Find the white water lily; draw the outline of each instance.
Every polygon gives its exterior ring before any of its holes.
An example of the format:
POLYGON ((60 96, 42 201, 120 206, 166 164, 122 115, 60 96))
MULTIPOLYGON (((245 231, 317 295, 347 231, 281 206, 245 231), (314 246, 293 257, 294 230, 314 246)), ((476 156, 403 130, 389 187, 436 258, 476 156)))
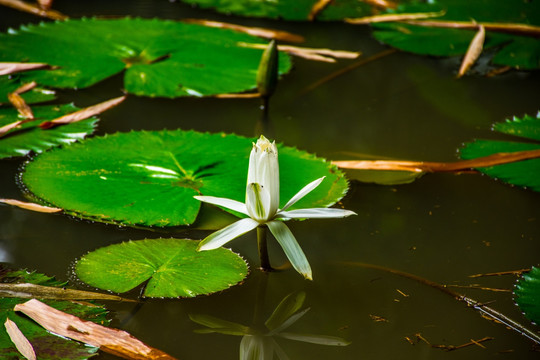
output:
POLYGON ((198 250, 210 250, 218 248, 232 240, 260 226, 267 226, 283 249, 292 266, 307 279, 312 279, 312 273, 311 268, 303 252, 294 236, 284 222, 291 219, 320 218, 341 218, 356 214, 351 211, 332 208, 316 208, 292 210, 287 210, 314 189, 323 181, 324 177, 318 179, 308 184, 289 200, 282 209, 279 209, 279 176, 278 153, 275 143, 261 136, 253 147, 250 155, 245 203, 230 199, 208 196, 194 196, 198 200, 231 209, 249 216, 249 218, 244 218, 206 237, 199 245, 198 250))

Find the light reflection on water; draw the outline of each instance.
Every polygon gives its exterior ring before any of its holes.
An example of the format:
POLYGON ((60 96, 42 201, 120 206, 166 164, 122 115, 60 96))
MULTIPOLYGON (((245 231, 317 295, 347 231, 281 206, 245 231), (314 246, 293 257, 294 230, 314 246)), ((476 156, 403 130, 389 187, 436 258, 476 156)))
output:
MULTIPOLYGON (((289 224, 312 265, 315 281, 309 282, 290 269, 268 274, 263 312, 266 318, 287 294, 304 290, 310 311, 291 327, 291 332, 334 335, 352 341, 350 346, 335 348, 280 339, 280 344, 291 359, 439 359, 452 356, 461 359, 530 359, 538 357, 527 340, 497 324, 485 320, 473 310, 430 287, 388 273, 345 265, 343 261, 370 263, 409 272, 441 284, 460 285, 479 283, 488 287, 512 289, 515 277, 469 279, 471 274, 520 269, 540 263, 539 194, 507 186, 481 175, 428 175, 409 185, 381 186, 353 182, 343 205, 359 215, 342 220, 314 220, 289 224), (410 344, 405 338, 415 339, 417 332, 433 344, 457 345, 488 336, 495 338, 483 344, 486 349, 475 346, 446 353, 421 342, 410 344)), ((361 153, 415 160, 452 161, 462 143, 477 137, 504 138, 490 131, 491 124, 515 115, 534 114, 538 111, 539 73, 510 73, 493 79, 471 76, 455 81, 456 62, 397 53, 376 61, 301 95, 305 87, 351 62, 346 60, 333 65, 296 60, 294 70, 282 80, 268 112, 278 141, 333 159, 343 158, 345 153, 361 153)), ((252 272, 244 284, 211 296, 182 300, 149 300, 130 318, 131 304, 110 304, 115 323, 147 343, 182 359, 238 359, 240 337, 193 333, 198 326, 189 320, 189 313, 202 313, 240 323, 251 322, 259 286, 255 235, 247 234, 229 245, 249 261, 252 272)), ((67 279, 71 261, 96 248, 131 239, 204 235, 200 232, 169 234, 96 224, 56 215, 35 214, 0 205, 0 255, 17 266, 67 279)), ((142 129, 180 128, 214 132, 223 131, 251 137, 260 112, 258 100, 178 99, 174 100, 130 97, 122 106, 100 117, 99 134, 142 129)), ((201 16, 262 26, 276 26, 305 35, 308 46, 361 50, 366 57, 385 48, 370 38, 367 30, 339 24, 312 24, 269 22, 224 16, 165 1, 94 1, 90 3, 57 1, 56 7, 74 16, 97 14, 154 16, 173 18, 201 16)), ((87 90, 60 92, 60 98, 81 106, 117 96, 122 82, 116 77, 87 90)), ((458 289, 476 300, 495 303, 489 305, 522 323, 527 324, 508 293, 458 289)), ((0 169, 1 197, 22 198, 14 179, 21 161, 1 160, 0 169)), ((2 9, 0 16, 2 28, 37 19, 2 9)), ((279 246, 270 241, 270 257, 276 266, 286 262, 279 246)), ((100 359, 113 359, 108 355, 100 355, 100 359)))

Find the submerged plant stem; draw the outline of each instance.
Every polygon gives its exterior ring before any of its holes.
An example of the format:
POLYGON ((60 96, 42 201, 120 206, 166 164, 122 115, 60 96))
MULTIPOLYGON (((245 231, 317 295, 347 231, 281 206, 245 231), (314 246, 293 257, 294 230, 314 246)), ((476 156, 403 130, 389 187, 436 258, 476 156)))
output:
POLYGON ((383 271, 398 275, 421 283, 430 286, 443 292, 464 303, 490 318, 494 319, 509 328, 526 337, 534 342, 538 345, 540 345, 540 335, 524 327, 524 326, 509 318, 505 315, 479 302, 449 289, 445 286, 415 275, 398 270, 377 265, 357 262, 343 262, 347 265, 355 266, 383 271))
POLYGON ((258 249, 260 261, 260 267, 262 271, 271 271, 273 270, 270 264, 268 253, 267 244, 267 226, 258 226, 257 229, 257 233, 258 249))

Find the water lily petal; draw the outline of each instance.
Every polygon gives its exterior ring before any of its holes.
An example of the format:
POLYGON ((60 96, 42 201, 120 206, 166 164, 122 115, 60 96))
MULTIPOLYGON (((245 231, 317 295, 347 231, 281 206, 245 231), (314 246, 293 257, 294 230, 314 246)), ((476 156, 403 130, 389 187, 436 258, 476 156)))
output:
POLYGON ((352 215, 356 215, 356 213, 352 211, 342 209, 330 208, 312 208, 308 209, 302 209, 286 211, 281 211, 276 215, 276 219, 280 219, 287 220, 291 219, 314 218, 340 218, 347 217, 352 215))
POLYGON ((271 221, 266 224, 274 236, 283 249, 287 257, 295 269, 307 279, 312 280, 312 272, 308 261, 304 253, 289 228, 281 221, 271 221))
POLYGON ((249 215, 252 219, 259 221, 266 221, 271 219, 276 214, 270 212, 270 203, 271 201, 269 191, 257 183, 251 183, 247 185, 246 196, 246 208, 249 215))
POLYGON ((218 197, 208 196, 194 196, 194 198, 203 202, 209 203, 215 205, 224 207, 229 209, 235 211, 245 214, 245 215, 249 215, 247 211, 246 206, 244 203, 231 199, 218 197))
POLYGON ((295 195, 291 198, 281 210, 282 211, 284 211, 293 205, 302 198, 314 189, 323 181, 325 177, 322 177, 308 184, 303 188, 295 195))
POLYGON ((210 250, 218 248, 222 246, 228 242, 256 228, 259 224, 258 222, 250 218, 245 218, 238 221, 220 230, 213 233, 200 242, 197 251, 210 250))
POLYGON ((248 185, 252 183, 257 183, 269 193, 270 197, 269 207, 267 208, 268 214, 274 214, 277 212, 279 205, 279 169, 277 148, 275 142, 271 142, 262 135, 253 146, 250 156, 248 171, 248 177, 247 181, 248 185))

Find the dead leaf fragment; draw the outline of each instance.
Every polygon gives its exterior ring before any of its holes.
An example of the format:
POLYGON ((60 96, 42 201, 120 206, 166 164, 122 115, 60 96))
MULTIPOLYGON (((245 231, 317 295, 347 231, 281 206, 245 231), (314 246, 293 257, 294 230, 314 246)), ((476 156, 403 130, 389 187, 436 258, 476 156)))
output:
POLYGON ((26 202, 21 201, 12 199, 0 199, 0 203, 3 203, 14 206, 24 209, 38 212, 47 213, 54 213, 62 211, 64 209, 58 208, 45 206, 34 203, 26 202))
POLYGON ((103 351, 128 359, 175 360, 173 357, 157 349, 150 347, 126 332, 116 329, 108 328, 63 312, 53 308, 35 299, 33 299, 21 304, 17 304, 14 309, 22 312, 31 318, 43 327, 49 331, 99 348, 103 351))
POLYGON ((122 96, 85 108, 63 116, 53 120, 49 121, 42 122, 39 126, 43 129, 47 129, 58 125, 62 125, 77 122, 88 118, 101 113, 119 104, 125 100, 126 96, 122 96))
POLYGON ((480 25, 477 32, 473 38, 463 59, 457 76, 459 78, 463 76, 474 64, 482 52, 485 38, 485 28, 481 25, 480 25))
POLYGON ((308 15, 308 19, 309 21, 313 21, 321 11, 322 11, 334 0, 318 0, 312 7, 309 14, 308 15))
POLYGON ((209 27, 228 29, 248 34, 254 36, 270 39, 272 39, 289 42, 299 43, 304 42, 305 38, 299 35, 284 31, 266 28, 254 27, 248 27, 235 24, 207 20, 201 19, 184 19, 183 22, 203 25, 209 27))
POLYGON ((57 11, 52 10, 48 9, 43 9, 41 6, 32 4, 21 0, 0 0, 0 4, 17 10, 27 12, 39 16, 55 20, 63 20, 68 18, 67 16, 57 11))
POLYGON ((383 14, 379 15, 369 16, 358 18, 346 18, 345 22, 352 24, 366 24, 384 22, 392 22, 413 20, 430 18, 443 16, 445 13, 445 11, 441 11, 437 12, 410 13, 392 14, 383 14))
POLYGON ((31 81, 33 82, 27 83, 22 85, 13 92, 20 95, 33 89, 37 86, 37 83, 35 81, 31 81))
MULTIPOLYGON (((19 72, 47 68, 50 66, 44 63, 24 63, 4 62, 0 62, 0 75, 7 75, 19 72)), ((0 0, 0 5, 1 5, 3 0, 0 0)))
POLYGON ((8 93, 7 97, 8 97, 9 102, 15 107, 20 115, 21 116, 27 119, 34 119, 34 115, 30 107, 25 101, 18 93, 14 92, 12 93, 8 93))
MULTIPOLYGON (((362 54, 360 52, 356 52, 339 50, 335 50, 323 48, 308 48, 285 45, 278 45, 278 50, 286 52, 296 56, 305 58, 309 60, 319 61, 326 62, 335 62, 335 58, 343 58, 352 59, 356 58, 362 54)), ((265 50, 268 44, 257 44, 241 42, 237 44, 240 46, 265 50)))
POLYGON ((4 136, 5 134, 14 129, 19 127, 20 125, 24 123, 24 121, 20 120, 0 127, 0 137, 4 136))
POLYGON ((44 10, 50 10, 52 6, 53 0, 39 0, 37 1, 40 8, 44 10))
POLYGON ((31 344, 15 323, 8 318, 7 318, 4 325, 9 336, 11 340, 14 344, 21 355, 23 355, 26 359, 31 360, 36 360, 36 356, 33 348, 31 344))

